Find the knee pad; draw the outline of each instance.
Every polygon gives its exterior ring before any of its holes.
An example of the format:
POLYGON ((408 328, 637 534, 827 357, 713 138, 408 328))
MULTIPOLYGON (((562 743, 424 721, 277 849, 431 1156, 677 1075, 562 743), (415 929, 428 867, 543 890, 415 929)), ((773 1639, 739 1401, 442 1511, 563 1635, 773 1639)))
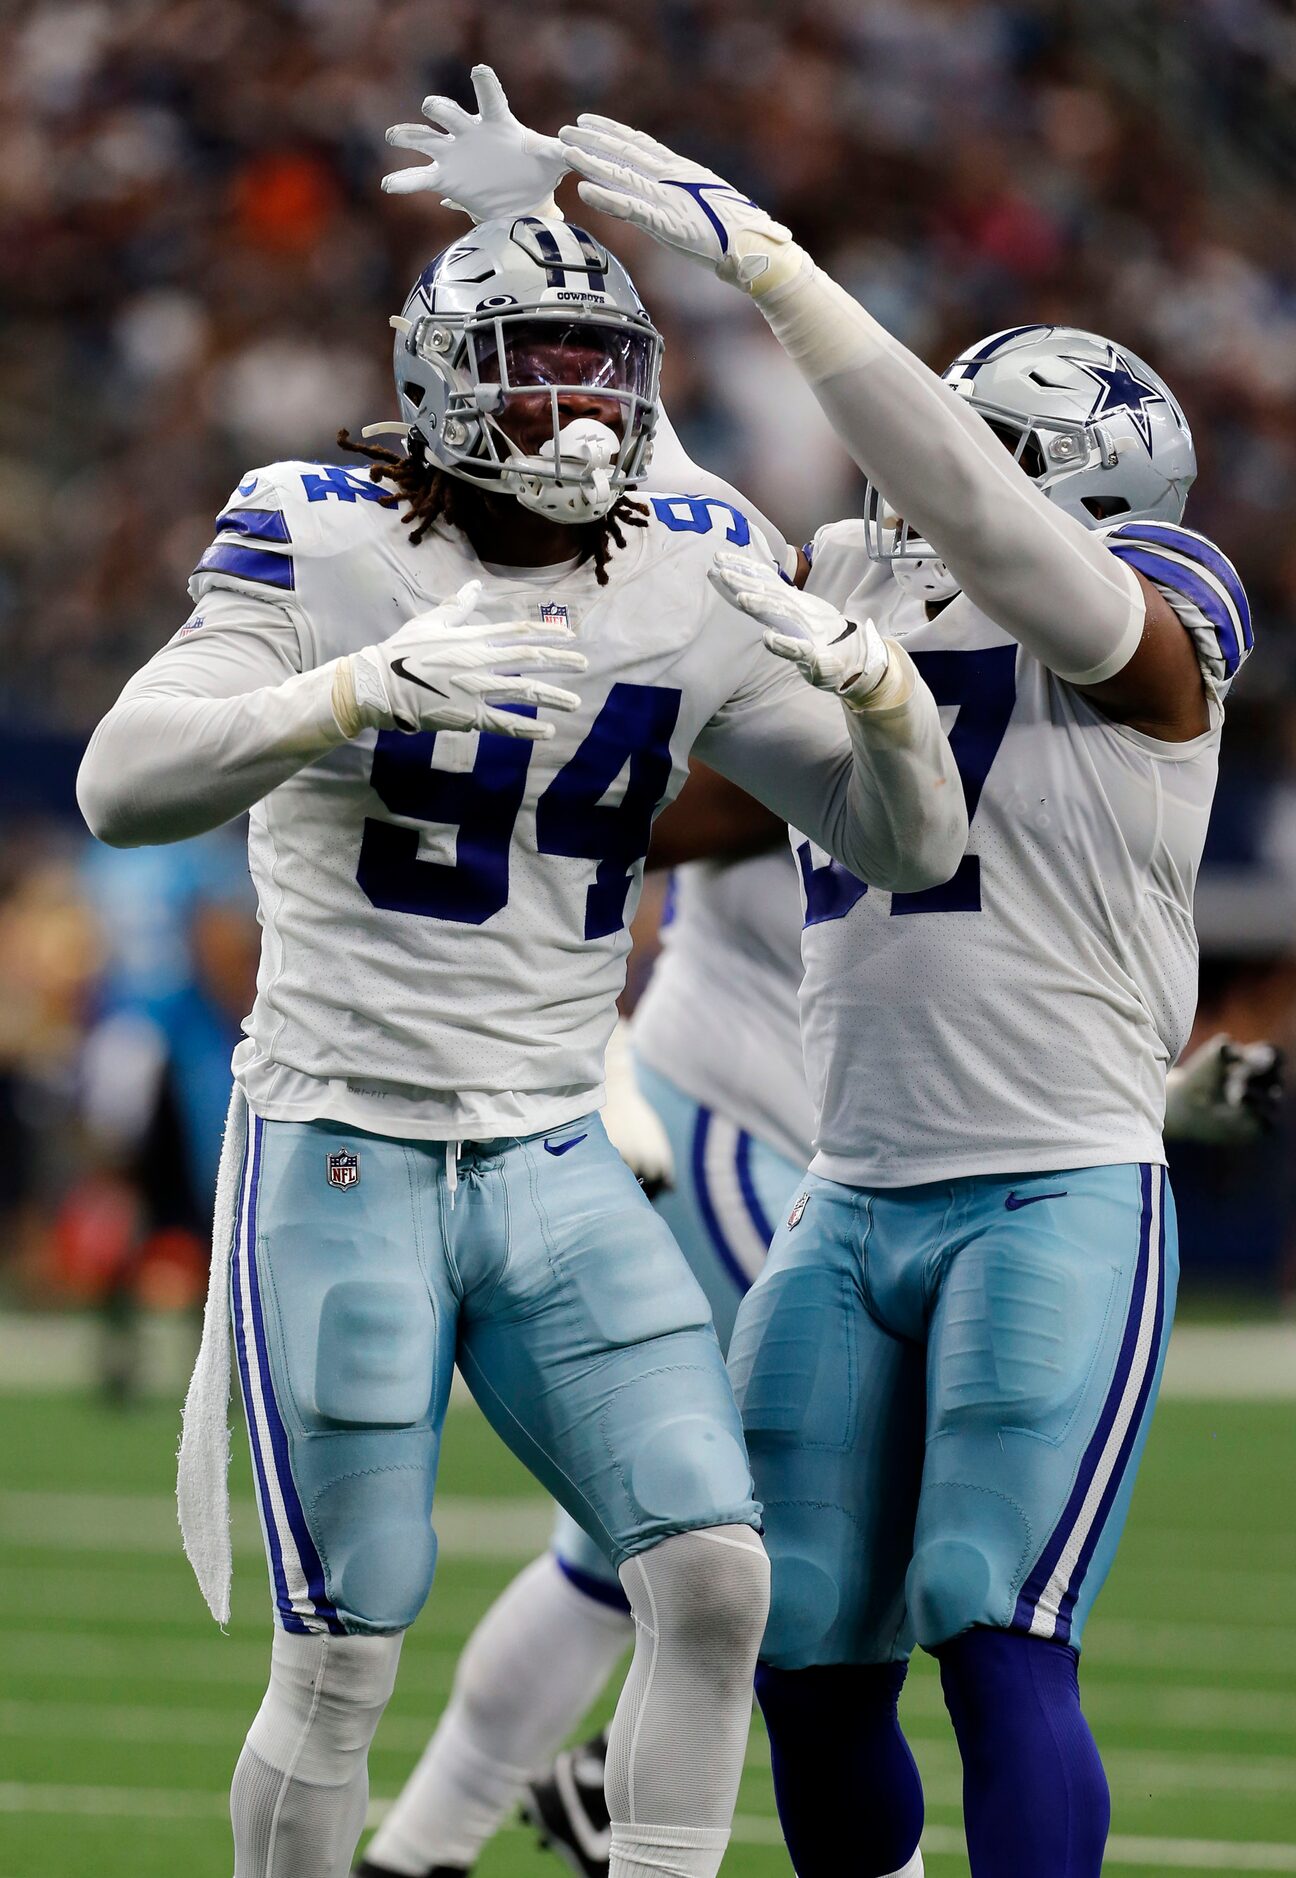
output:
POLYGON ((320 1308, 314 1383, 315 1406, 324 1420, 354 1426, 397 1427, 414 1425, 427 1417, 436 1375, 435 1322, 426 1292, 410 1282, 370 1279, 337 1281, 326 1292, 320 1308))
MULTIPOLYGON (((834 1568, 834 1560, 848 1555, 839 1544, 820 1557, 818 1545, 812 1549, 803 1534, 799 1538, 795 1506, 766 1506, 766 1540, 771 1566, 771 1608, 761 1652, 762 1660, 782 1669, 801 1669, 821 1661, 821 1650, 837 1622, 841 1606, 842 1577, 834 1568)), ((840 1540, 859 1538, 847 1514, 822 1507, 814 1507, 816 1534, 834 1527, 840 1540)))
POLYGON ((1005 1495, 952 1482, 935 1482, 924 1488, 915 1553, 906 1575, 906 1596, 916 1638, 924 1648, 932 1648, 973 1627, 1007 1628, 1013 1614, 1017 1588, 1030 1556, 1029 1528, 1022 1510, 1005 1495))
POLYGON ((310 1785, 344 1786, 363 1763, 374 1733, 393 1688, 402 1642, 402 1636, 302 1636, 275 1630, 268 1689, 248 1735, 248 1744, 265 1764, 310 1785))
MULTIPOLYGON (((718 1399, 716 1412, 681 1413, 662 1419, 659 1414, 634 1452, 630 1470, 631 1491, 638 1506, 649 1518, 687 1525, 693 1522, 721 1525, 742 1517, 751 1506, 751 1474, 731 1397, 727 1404, 718 1399)), ((690 1372, 706 1385, 714 1379, 702 1372, 690 1372)))
POLYGON ((993 1601, 994 1571, 991 1559, 979 1545, 964 1539, 936 1540, 919 1548, 906 1578, 906 1592, 916 1638, 924 1648, 933 1648, 988 1620, 986 1614, 993 1601))
POLYGON ((367 1633, 397 1632, 410 1626, 426 1601, 435 1571, 437 1543, 431 1523, 432 1467, 428 1461, 378 1467, 370 1471, 349 1473, 332 1480, 319 1493, 311 1509, 313 1530, 328 1537, 326 1564, 330 1594, 349 1631, 367 1633))

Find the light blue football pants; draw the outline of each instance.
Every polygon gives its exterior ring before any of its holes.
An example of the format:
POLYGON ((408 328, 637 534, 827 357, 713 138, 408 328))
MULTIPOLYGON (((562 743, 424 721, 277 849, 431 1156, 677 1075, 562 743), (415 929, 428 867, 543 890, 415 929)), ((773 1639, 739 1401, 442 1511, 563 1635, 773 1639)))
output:
POLYGON ((411 1623, 429 1592, 437 1553, 431 1518, 441 1435, 455 1360, 495 1430, 616 1564, 682 1530, 758 1522, 741 1428, 705 1298, 661 1221, 592 1114, 542 1136, 464 1144, 452 1192, 444 1143, 383 1138, 330 1123, 249 1122, 231 1280, 234 1336, 278 1622, 290 1631, 393 1632, 411 1623))
POLYGON ((1108 1572, 1122 1528, 1160 1379, 1178 1279, 1174 1206, 1163 1167, 1127 1164, 1005 1178, 979 1177, 901 1189, 858 1190, 807 1174, 800 1202, 777 1232, 765 1270, 741 1306, 728 1360, 744 1421, 772 1566, 772 1612, 761 1657, 778 1668, 902 1661, 916 1641, 931 1649, 975 1625, 1014 1630, 1079 1645, 1086 1616, 1108 1572))
MULTIPOLYGON (((639 1089, 661 1119, 670 1142, 675 1171, 674 1184, 654 1202, 707 1298, 722 1349, 727 1348, 739 1304, 763 1265, 776 1222, 786 1215, 803 1179, 802 1167, 689 1096, 655 1070, 639 1061, 635 1069, 639 1089)), ((625 1601, 609 1558, 573 1518, 560 1511, 554 1530, 552 1547, 565 1574, 592 1598, 619 1606, 625 1601)))

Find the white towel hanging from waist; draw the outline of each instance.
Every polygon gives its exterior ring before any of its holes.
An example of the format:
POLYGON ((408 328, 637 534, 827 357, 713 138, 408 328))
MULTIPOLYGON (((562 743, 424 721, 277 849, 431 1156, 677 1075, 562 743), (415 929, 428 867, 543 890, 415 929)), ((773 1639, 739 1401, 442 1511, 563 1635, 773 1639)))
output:
POLYGON ((184 1549, 212 1614, 223 1628, 229 1622, 232 1569, 228 1473, 230 1461, 229 1401, 231 1356, 230 1267, 237 1222, 238 1197, 248 1129, 248 1106, 237 1083, 233 1090, 227 1116, 216 1191, 211 1263, 200 1347, 185 1399, 177 1481, 177 1506, 184 1549))

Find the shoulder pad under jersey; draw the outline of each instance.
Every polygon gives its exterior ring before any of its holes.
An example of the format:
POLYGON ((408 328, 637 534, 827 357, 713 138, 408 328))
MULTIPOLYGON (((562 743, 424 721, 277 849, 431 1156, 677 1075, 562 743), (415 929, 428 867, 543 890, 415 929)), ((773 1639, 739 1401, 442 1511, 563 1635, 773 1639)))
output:
POLYGON ((712 554, 722 548, 743 548, 754 542, 763 548, 767 547, 763 536, 743 509, 714 494, 673 494, 642 491, 635 493, 634 499, 647 506, 652 524, 669 535, 685 538, 707 537, 707 551, 712 554))
POLYGON ((372 482, 363 468, 298 460, 275 463, 249 471, 240 481, 216 519, 214 537, 189 578, 189 591, 195 602, 214 588, 225 588, 262 598, 288 599, 298 590, 298 558, 303 555, 320 556, 344 552, 372 530, 379 515, 385 526, 392 511, 379 507, 385 488, 372 482))
POLYGON ((1252 650, 1254 641, 1250 609, 1242 582, 1231 561, 1209 539, 1182 525, 1162 521, 1138 520, 1113 525, 1103 531, 1107 547, 1152 582, 1169 602, 1194 640, 1203 669, 1221 686, 1228 685, 1252 650))

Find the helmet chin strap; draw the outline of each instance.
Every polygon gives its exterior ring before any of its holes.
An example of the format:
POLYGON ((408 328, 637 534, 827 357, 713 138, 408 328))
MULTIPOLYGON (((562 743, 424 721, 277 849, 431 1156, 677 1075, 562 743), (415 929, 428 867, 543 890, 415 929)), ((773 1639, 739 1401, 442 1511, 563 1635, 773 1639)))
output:
POLYGON ((523 453, 505 436, 512 459, 500 473, 501 486, 525 507, 560 524, 575 525, 601 518, 612 508, 620 491, 613 487, 612 463, 620 448, 620 440, 610 427, 592 418, 578 418, 564 426, 555 439, 546 440, 535 457, 523 453))

